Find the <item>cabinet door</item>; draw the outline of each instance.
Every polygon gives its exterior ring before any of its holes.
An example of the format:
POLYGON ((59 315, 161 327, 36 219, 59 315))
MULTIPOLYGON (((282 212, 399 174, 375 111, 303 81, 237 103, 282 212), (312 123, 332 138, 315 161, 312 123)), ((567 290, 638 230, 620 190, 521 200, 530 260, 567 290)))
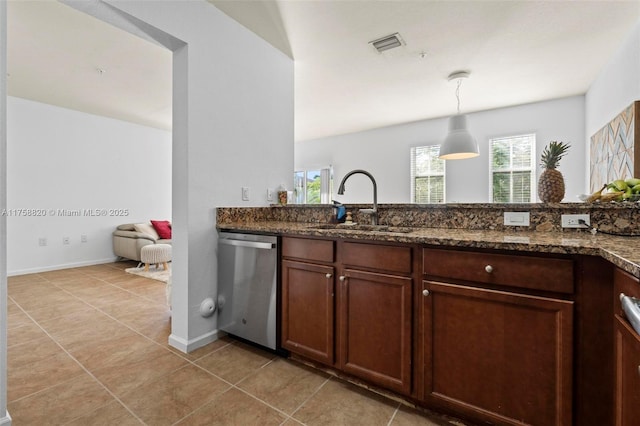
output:
POLYGON ((328 365, 333 365, 335 359, 334 350, 334 267, 282 260, 282 302, 281 331, 282 347, 298 354, 328 365))
POLYGON ((502 424, 571 425, 572 418, 572 332, 573 302, 434 282, 423 281, 423 295, 425 374, 425 397, 428 402, 463 413, 479 420, 502 424))
POLYGON ((346 372, 392 390, 407 394, 411 393, 411 306, 412 278, 351 270, 346 270, 339 283, 340 288, 340 368, 346 372))
POLYGON ((617 314, 615 317, 615 363, 616 367, 615 390, 616 410, 616 426, 627 426, 638 425, 640 422, 640 338, 626 320, 617 314))

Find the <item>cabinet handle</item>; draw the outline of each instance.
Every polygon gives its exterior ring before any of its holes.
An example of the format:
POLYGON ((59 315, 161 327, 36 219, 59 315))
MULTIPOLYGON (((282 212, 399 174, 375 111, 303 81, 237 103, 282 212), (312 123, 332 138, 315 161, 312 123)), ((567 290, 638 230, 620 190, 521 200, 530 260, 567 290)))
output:
POLYGON ((486 265, 485 268, 484 268, 487 273, 492 273, 493 271, 493 267, 490 265, 486 265))
POLYGON ((331 273, 327 273, 326 276, 327 280, 328 279, 332 277, 332 274, 331 273))
POLYGON ((640 376, 640 364, 638 367, 638 373, 640 376))
POLYGON ((430 293, 429 290, 425 289, 422 292, 423 296, 429 296, 430 293))
POLYGON ((342 283, 343 282, 346 280, 346 277, 344 276, 340 276, 339 279, 342 283))

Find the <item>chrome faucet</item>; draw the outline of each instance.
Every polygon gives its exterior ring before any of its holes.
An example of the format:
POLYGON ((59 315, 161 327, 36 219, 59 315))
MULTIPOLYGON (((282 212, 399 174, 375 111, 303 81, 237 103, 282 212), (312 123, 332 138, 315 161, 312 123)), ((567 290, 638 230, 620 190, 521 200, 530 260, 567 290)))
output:
POLYGON ((370 213, 372 217, 372 224, 377 226, 378 222, 378 216, 377 193, 377 184, 373 176, 369 172, 360 169, 356 169, 346 174, 342 180, 339 186, 337 194, 342 195, 344 194, 346 180, 353 174, 363 174, 370 178, 372 182, 373 186, 373 210, 365 209, 360 209, 364 213, 370 213))

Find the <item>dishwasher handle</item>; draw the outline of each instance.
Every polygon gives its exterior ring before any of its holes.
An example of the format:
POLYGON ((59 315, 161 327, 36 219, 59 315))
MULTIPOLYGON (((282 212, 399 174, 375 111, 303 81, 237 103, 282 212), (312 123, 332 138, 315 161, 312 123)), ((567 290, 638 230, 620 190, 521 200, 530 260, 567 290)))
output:
POLYGON ((242 247, 261 249, 271 249, 275 248, 275 243, 261 242, 240 240, 228 239, 219 239, 220 244, 242 247))

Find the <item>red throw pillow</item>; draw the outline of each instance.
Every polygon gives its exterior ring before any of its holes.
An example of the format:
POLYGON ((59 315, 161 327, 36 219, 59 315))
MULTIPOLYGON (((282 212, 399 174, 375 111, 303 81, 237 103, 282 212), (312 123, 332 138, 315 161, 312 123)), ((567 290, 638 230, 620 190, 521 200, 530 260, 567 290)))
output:
POLYGON ((159 221, 151 220, 151 223, 161 239, 172 239, 172 230, 171 225, 169 221, 159 221))

